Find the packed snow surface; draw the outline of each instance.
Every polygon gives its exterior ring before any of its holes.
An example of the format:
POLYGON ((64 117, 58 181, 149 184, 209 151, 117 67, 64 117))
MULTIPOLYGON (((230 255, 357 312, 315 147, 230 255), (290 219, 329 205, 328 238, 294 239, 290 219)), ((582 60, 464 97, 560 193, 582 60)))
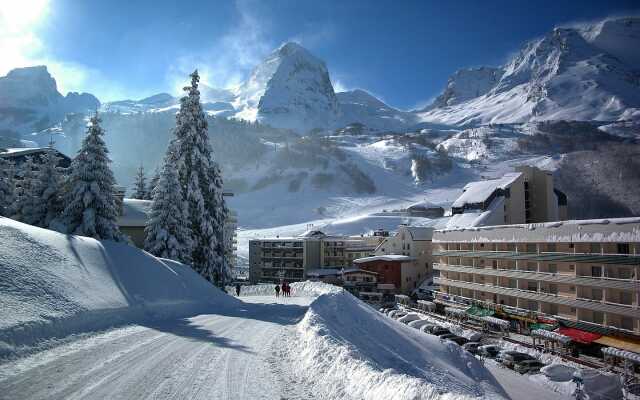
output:
POLYGON ((13 354, 22 346, 29 346, 46 338, 105 328, 109 326, 155 316, 186 315, 207 309, 213 305, 233 304, 234 300, 224 295, 194 272, 190 267, 173 261, 160 259, 127 244, 62 234, 0 217, 0 310, 0 356, 13 354))

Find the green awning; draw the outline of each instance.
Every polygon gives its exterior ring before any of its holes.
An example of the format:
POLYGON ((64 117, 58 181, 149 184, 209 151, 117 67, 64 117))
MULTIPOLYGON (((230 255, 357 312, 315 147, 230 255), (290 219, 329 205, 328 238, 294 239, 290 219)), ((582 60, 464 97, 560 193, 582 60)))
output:
POLYGON ((492 316, 494 315, 494 311, 492 310, 479 307, 475 306, 472 306, 465 311, 470 315, 477 316, 477 317, 492 316))
POLYGON ((530 325, 530 329, 532 330, 539 329, 545 330, 552 331, 556 328, 554 325, 543 323, 535 323, 530 325))

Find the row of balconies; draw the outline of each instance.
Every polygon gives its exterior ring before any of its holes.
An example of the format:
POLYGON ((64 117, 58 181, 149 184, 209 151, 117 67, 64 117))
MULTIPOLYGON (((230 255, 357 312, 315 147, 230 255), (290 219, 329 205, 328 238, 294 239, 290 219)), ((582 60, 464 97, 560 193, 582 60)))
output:
POLYGON ((499 251, 529 253, 554 253, 587 254, 623 255, 636 254, 640 254, 640 244, 636 243, 532 243, 504 243, 440 243, 437 251, 499 251))
POLYGON ((434 263, 433 268, 437 270, 473 274, 488 276, 502 277, 559 283, 563 283, 626 290, 640 290, 640 281, 633 279, 623 279, 611 278, 602 276, 596 277, 588 275, 581 275, 577 274, 540 272, 526 270, 506 269, 497 269, 481 267, 474 267, 462 265, 454 265, 438 263, 434 263))
POLYGON ((516 288, 488 285, 480 283, 470 282, 440 277, 434 277, 434 282, 443 286, 449 286, 490 293, 504 295, 527 300, 533 300, 582 308, 595 311, 608 312, 640 318, 640 311, 637 306, 622 305, 617 303, 596 301, 587 299, 537 292, 516 288))

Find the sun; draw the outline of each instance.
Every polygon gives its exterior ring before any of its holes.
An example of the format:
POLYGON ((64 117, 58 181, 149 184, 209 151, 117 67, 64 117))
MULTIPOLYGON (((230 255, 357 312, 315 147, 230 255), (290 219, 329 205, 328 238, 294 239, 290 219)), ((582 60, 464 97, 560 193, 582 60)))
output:
POLYGON ((0 0, 0 29, 7 33, 19 33, 32 27, 36 24, 41 21, 48 11, 49 0, 0 0))

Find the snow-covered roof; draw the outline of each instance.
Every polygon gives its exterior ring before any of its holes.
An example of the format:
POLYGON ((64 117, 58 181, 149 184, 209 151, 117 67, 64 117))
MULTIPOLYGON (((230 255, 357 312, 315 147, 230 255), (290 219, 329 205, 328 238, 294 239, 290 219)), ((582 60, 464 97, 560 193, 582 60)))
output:
POLYGON ((62 157, 68 158, 67 156, 55 149, 47 147, 31 147, 29 148, 0 148, 0 157, 15 157, 20 156, 40 153, 50 151, 54 151, 62 157))
POLYGON ((508 328, 510 325, 509 321, 490 316, 484 316, 479 318, 481 320, 494 325, 499 326, 503 328, 508 328))
POLYGON ((640 364, 640 354, 632 352, 611 347, 603 347, 602 350, 603 354, 609 355, 629 360, 635 363, 640 364))
POLYGON ((299 237, 304 238, 314 238, 316 237, 321 238, 326 236, 327 235, 323 232, 318 230, 309 230, 299 235, 299 237))
POLYGON ((407 210, 424 210, 437 208, 441 208, 443 207, 434 204, 425 200, 423 201, 417 202, 407 207, 407 210))
POLYGON ((552 242, 566 242, 570 243, 585 242, 640 242, 640 217, 631 217, 629 218, 595 219, 589 220, 573 220, 532 224, 499 225, 438 230, 434 232, 434 242, 552 242))
POLYGON ((452 215, 447 223, 446 228, 447 229, 467 228, 491 224, 491 221, 497 221, 502 222, 504 215, 501 211, 505 201, 504 197, 498 197, 493 200, 487 210, 468 210, 462 213, 452 215))
POLYGON ((123 213, 118 219, 118 225, 122 227, 144 227, 146 224, 151 204, 151 200, 141 200, 125 198, 123 201, 123 213))
POLYGON ((382 255, 367 257, 356 259, 352 262, 357 263, 362 263, 376 261, 395 261, 404 262, 415 261, 415 258, 403 255, 395 255, 382 255))
POLYGON ((377 272, 365 270, 357 268, 350 268, 344 270, 344 274, 355 273, 362 273, 367 274, 378 275, 378 273, 377 272))
POLYGON ((464 188, 464 192, 452 205, 452 207, 457 208, 462 207, 466 204, 470 204, 481 203, 487 200, 496 189, 505 189, 511 185, 515 181, 523 174, 519 172, 515 172, 513 173, 507 173, 501 178, 482 181, 472 182, 468 183, 464 188))
POLYGON ((404 226, 403 228, 409 232, 411 236, 414 241, 431 241, 434 229, 433 227, 411 226, 404 226))
POLYGON ((321 268, 317 269, 314 269, 307 272, 307 276, 310 277, 337 276, 342 274, 340 269, 332 268, 321 268))
POLYGON ((542 329, 536 329, 531 332, 532 336, 544 338, 564 344, 571 342, 571 337, 555 332, 542 329))
POLYGON ((445 313, 448 314, 456 315, 460 316, 462 315, 466 315, 466 310, 461 308, 449 307, 445 307, 445 313))

